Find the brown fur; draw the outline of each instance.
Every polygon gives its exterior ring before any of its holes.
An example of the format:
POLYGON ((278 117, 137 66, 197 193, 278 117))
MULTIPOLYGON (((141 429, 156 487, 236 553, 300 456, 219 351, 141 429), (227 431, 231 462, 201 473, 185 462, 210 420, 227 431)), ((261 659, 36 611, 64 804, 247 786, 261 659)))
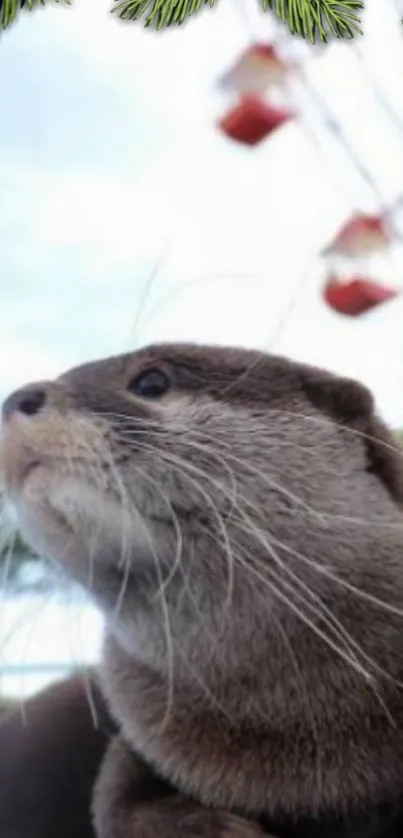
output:
POLYGON ((36 696, 26 701, 23 708, 16 701, 3 715, 0 724, 0 838, 89 838, 95 838, 89 815, 92 786, 108 744, 115 730, 98 685, 88 673, 73 676, 42 691, 36 696), (91 686, 91 693, 97 724, 90 713, 84 678, 91 686))
POLYGON ((374 412, 371 394, 358 383, 276 357, 237 349, 166 345, 79 367, 52 383, 40 384, 47 402, 32 415, 25 415, 17 397, 6 409, 3 439, 3 461, 9 496, 15 503, 24 533, 36 548, 54 557, 89 589, 108 617, 102 684, 123 736, 106 757, 95 792, 94 815, 98 838, 225 838, 256 835, 257 823, 280 834, 306 836, 338 834, 350 823, 353 836, 397 835, 403 783, 403 567, 403 467, 392 436, 374 412), (171 390, 157 400, 133 396, 128 385, 142 369, 163 369, 171 380, 171 390), (39 459, 41 467, 23 482, 24 466, 39 459))

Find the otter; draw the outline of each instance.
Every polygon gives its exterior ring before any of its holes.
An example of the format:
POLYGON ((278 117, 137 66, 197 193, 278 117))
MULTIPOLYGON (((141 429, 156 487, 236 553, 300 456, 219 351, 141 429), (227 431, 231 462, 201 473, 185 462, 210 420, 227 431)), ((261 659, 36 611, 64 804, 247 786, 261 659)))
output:
POLYGON ((109 744, 93 789, 92 814, 97 838, 336 838, 398 838, 403 828, 403 465, 393 434, 377 415, 372 394, 361 383, 273 355, 239 348, 165 344, 77 367, 54 381, 34 383, 11 394, 3 406, 1 457, 6 492, 17 512, 23 535, 37 551, 52 558, 90 593, 105 615, 105 638, 100 674, 103 691, 119 731, 109 744))

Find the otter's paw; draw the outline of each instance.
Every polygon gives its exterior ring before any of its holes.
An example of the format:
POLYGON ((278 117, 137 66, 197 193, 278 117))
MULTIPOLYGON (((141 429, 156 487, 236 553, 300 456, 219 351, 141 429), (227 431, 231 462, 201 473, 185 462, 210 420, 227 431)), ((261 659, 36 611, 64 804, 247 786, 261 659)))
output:
POLYGON ((130 825, 124 838, 264 838, 265 833, 258 825, 251 821, 224 812, 205 809, 189 801, 175 797, 156 801, 147 805, 141 805, 133 811, 130 820, 130 825))

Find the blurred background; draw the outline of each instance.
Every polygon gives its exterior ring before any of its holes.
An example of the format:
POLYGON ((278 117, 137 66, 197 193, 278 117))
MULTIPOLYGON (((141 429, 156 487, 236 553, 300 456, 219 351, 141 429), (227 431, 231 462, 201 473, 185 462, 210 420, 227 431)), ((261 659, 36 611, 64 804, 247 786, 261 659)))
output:
MULTIPOLYGON (((222 0, 215 10, 205 10, 182 27, 156 33, 110 15, 110 0, 76 0, 71 7, 55 5, 21 17, 0 39, 0 282, 2 317, 0 336, 0 398, 26 381, 54 376, 70 366, 156 340, 192 340, 259 347, 362 379, 374 392, 380 412, 396 431, 403 427, 403 4, 389 0, 371 0, 363 16, 365 35, 352 41, 312 46, 293 36, 252 0, 222 0)), ((59 583, 18 541, 5 545, 0 563, 0 694, 24 697, 83 661, 97 660, 101 634, 101 619, 79 590, 59 583)))

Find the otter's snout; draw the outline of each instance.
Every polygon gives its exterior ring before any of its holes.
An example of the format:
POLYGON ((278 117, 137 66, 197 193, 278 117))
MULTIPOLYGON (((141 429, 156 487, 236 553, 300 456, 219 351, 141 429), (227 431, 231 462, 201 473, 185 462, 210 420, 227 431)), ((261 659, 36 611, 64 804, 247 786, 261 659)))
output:
POLYGON ((46 404, 47 400, 47 391, 46 384, 38 384, 28 385, 12 392, 5 400, 2 407, 2 417, 4 421, 9 419, 15 414, 22 414, 26 416, 30 416, 38 414, 46 404))
POLYGON ((0 446, 0 474, 7 490, 13 492, 21 490, 29 473, 38 466, 49 460, 50 453, 59 451, 61 435, 66 431, 63 407, 63 392, 50 381, 40 381, 28 384, 12 392, 5 400, 1 409, 0 446))

